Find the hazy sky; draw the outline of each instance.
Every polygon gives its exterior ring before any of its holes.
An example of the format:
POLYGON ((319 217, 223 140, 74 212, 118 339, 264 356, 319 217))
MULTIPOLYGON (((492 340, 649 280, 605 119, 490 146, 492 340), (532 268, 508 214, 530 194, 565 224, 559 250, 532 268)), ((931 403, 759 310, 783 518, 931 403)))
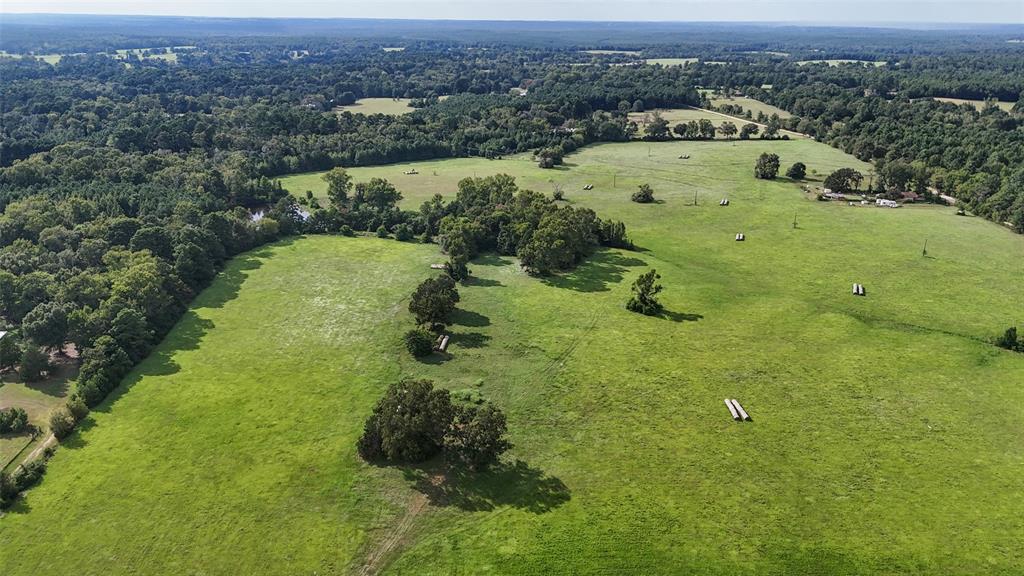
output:
POLYGON ((281 0, 0 0, 0 12, 178 15, 256 17, 363 17, 427 19, 604 20, 748 21, 778 21, 828 23, 958 22, 1024 23, 1024 0, 682 0, 281 0))

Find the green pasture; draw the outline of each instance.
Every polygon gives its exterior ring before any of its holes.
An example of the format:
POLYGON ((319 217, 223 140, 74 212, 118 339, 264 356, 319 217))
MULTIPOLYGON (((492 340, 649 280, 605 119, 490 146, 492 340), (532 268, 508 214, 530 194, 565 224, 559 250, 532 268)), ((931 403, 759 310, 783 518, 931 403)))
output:
MULTIPOLYGON (((807 140, 604 144, 570 155, 561 169, 541 170, 527 159, 460 159, 352 169, 356 181, 385 176, 401 189, 410 210, 437 192, 451 199, 459 178, 506 172, 524 186, 547 192, 562 185, 568 202, 625 222, 638 250, 599 250, 577 270, 547 279, 527 276, 512 257, 485 256, 474 262, 453 322, 450 355, 416 362, 402 350, 401 335, 411 324, 407 296, 441 256, 436 246, 367 238, 311 237, 284 241, 235 258, 160 346, 55 454, 45 480, 0 521, 0 564, 7 574, 743 574, 1020 574, 1024 567, 1024 357, 990 345, 993 334, 1024 319, 1024 239, 994 224, 941 207, 873 208, 815 201, 794 182, 754 180, 753 161, 764 150, 780 154, 783 169, 800 160, 821 176, 838 167, 869 168, 839 151, 807 140), (501 466, 481 475, 442 475, 441 465, 377 467, 360 462, 353 449, 364 419, 387 384, 406 376, 433 378, 460 398, 492 400, 508 414, 512 449, 501 466), (644 317, 624 310, 632 280, 652 266, 662 275, 664 317, 644 317), (643 181, 654 186, 658 204, 632 204, 628 195, 643 181), (737 397, 754 420, 736 424, 722 402, 737 397), (852 282, 865 284, 867 297, 851 296, 852 282)), ((324 193, 317 174, 286 178, 289 191, 324 193)))

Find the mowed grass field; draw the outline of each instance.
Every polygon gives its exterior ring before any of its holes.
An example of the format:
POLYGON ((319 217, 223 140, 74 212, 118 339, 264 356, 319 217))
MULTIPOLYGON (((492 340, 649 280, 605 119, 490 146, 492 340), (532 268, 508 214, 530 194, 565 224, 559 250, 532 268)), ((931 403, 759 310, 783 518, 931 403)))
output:
MULTIPOLYGON (((985 100, 975 100, 952 98, 947 98, 937 97, 933 99, 938 101, 951 103, 959 105, 967 103, 980 110, 985 106, 986 102, 985 100)), ((1015 104, 1014 102, 997 101, 996 106, 1005 111, 1009 112, 1015 104)))
MULTIPOLYGON (((413 112, 417 109, 409 106, 411 99, 405 98, 365 98, 357 101, 353 104, 344 106, 339 106, 334 109, 335 112, 344 112, 359 113, 369 115, 375 114, 396 115, 401 115, 413 112)), ((442 100, 447 99, 447 95, 443 95, 438 98, 442 100)))
POLYGON ((568 201, 626 222, 638 251, 601 250, 574 272, 545 280, 525 276, 513 258, 490 256, 475 261, 454 320, 450 358, 416 362, 401 350, 400 334, 411 325, 405 298, 440 257, 436 247, 370 238, 313 237, 282 242, 235 259, 157 351, 57 454, 44 481, 0 522, 0 561, 7 573, 288 574, 1019 574, 1024 568, 1024 386, 1024 356, 996 349, 986 340, 1024 315, 1023 239, 998 226, 936 206, 884 210, 810 201, 794 182, 753 180, 752 165, 762 151, 777 152, 784 168, 798 159, 823 174, 839 166, 865 167, 839 151, 808 141, 601 144, 571 155, 566 170, 540 170, 528 161, 464 159, 416 163, 419 176, 396 177, 412 165, 354 169, 356 180, 385 175, 404 191, 408 208, 438 192, 450 198, 460 177, 508 171, 526 186, 549 192, 552 179, 566 187, 568 201), (486 474, 440 481, 436 467, 373 467, 358 461, 353 445, 374 402, 387 384, 402 376, 431 377, 461 397, 484 397, 506 410, 513 444, 504 465, 486 474), (661 274, 666 317, 650 318, 625 311, 631 280, 652 266, 661 274), (653 184, 660 204, 635 205, 628 196, 640 181, 653 184), (725 397, 739 398, 754 422, 735 424, 722 403, 725 397), (867 297, 850 296, 851 282, 864 283, 867 297))

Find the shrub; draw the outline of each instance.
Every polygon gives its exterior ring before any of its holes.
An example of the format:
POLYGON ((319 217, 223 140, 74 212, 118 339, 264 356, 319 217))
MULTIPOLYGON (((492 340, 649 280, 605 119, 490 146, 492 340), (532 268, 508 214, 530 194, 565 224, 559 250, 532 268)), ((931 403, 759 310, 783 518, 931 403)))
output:
POLYGON ((406 348, 414 357, 423 357, 432 353, 433 349, 434 337, 430 332, 421 328, 415 328, 407 332, 404 337, 406 348))
POLYGON ((806 174, 806 165, 801 162, 796 162, 787 170, 786 175, 789 178, 796 180, 801 180, 805 178, 806 174))
POLYGON ((62 439, 68 435, 74 429, 76 422, 73 414, 67 406, 60 406, 50 414, 49 422, 50 430, 58 439, 62 439))
POLYGON ((389 233, 386 227, 382 223, 376 230, 376 234, 378 238, 389 238, 389 233))
POLYGON ((355 235, 355 233, 351 226, 347 225, 342 225, 340 229, 340 233, 342 236, 351 237, 355 235))
POLYGON ((414 235, 413 231, 410 225, 406 223, 402 223, 395 226, 394 231, 395 239, 401 241, 411 241, 414 235))
POLYGON ((12 477, 14 483, 19 491, 24 491, 38 483, 42 478, 46 470, 46 462, 44 458, 39 458, 18 467, 12 477))
POLYGON ((27 413, 24 409, 17 407, 0 410, 0 433, 18 433, 23 431, 28 428, 28 417, 27 413))
POLYGON ((4 471, 0 470, 0 509, 4 509, 10 506, 17 497, 20 491, 13 476, 4 471))
POLYGON ((757 160, 755 167, 755 177, 759 179, 773 179, 777 176, 780 164, 778 155, 771 153, 762 153, 757 160))
POLYGON ((652 188, 647 184, 640 184, 638 190, 632 194, 631 199, 633 202, 642 203, 650 203, 654 202, 654 193, 652 188))
POLYGON ((660 277, 653 268, 647 272, 641 275, 634 283, 632 287, 633 294, 627 304, 627 309, 631 311, 641 313, 645 315, 653 316, 659 314, 663 308, 661 304, 657 301, 656 296, 662 289, 662 285, 655 283, 660 277))
POLYGON ((1010 327, 1000 336, 996 338, 995 343, 998 347, 1013 351, 1024 352, 1024 341, 1019 339, 1016 327, 1010 327))
POLYGON ((470 274, 466 260, 464 257, 452 257, 445 264, 445 273, 455 281, 462 281, 468 278, 470 274))
POLYGON ((66 406, 73 416, 76 422, 79 422, 87 416, 89 412, 89 409, 82 397, 78 395, 75 395, 67 400, 66 406))

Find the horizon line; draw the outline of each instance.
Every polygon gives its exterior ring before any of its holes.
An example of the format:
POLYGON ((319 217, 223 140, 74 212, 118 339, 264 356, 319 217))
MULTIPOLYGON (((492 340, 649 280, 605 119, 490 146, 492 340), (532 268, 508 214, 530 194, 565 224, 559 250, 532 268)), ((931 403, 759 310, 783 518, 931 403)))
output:
POLYGON ((585 20, 548 19, 458 18, 425 18, 329 16, 229 16, 178 14, 111 13, 67 12, 37 12, 7 11, 0 8, 0 16, 78 16, 104 18, 132 17, 155 18, 183 18, 213 20, 257 20, 268 21, 283 20, 334 21, 338 20, 357 21, 434 22, 562 23, 577 24, 720 24, 747 25, 795 25, 817 27, 848 28, 897 28, 903 26, 926 27, 932 26, 995 27, 1019 27, 1024 29, 1024 21, 1018 22, 913 21, 907 20, 846 22, 819 20, 585 20))

